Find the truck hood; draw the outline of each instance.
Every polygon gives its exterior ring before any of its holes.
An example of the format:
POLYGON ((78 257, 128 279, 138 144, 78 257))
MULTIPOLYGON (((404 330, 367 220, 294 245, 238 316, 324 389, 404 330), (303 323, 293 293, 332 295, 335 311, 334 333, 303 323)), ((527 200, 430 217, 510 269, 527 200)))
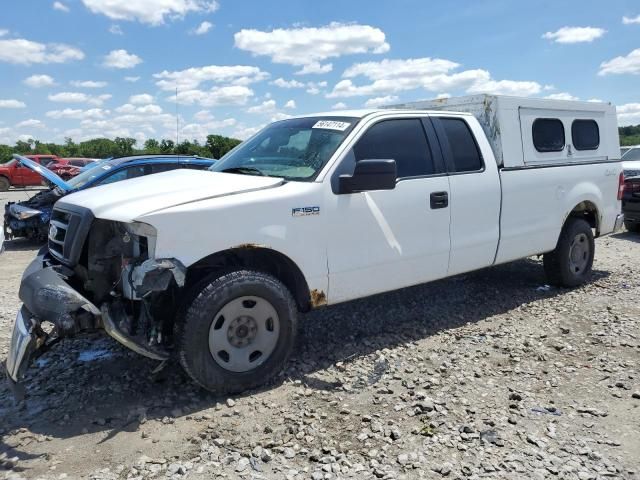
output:
POLYGON ((125 222, 130 222, 148 214, 172 207, 208 199, 277 187, 285 182, 282 178, 267 177, 185 169, 166 172, 123 181, 77 192, 62 198, 57 204, 62 205, 76 205, 90 209, 96 218, 125 222))
POLYGON ((24 166, 40 174, 44 178, 49 181, 56 186, 63 190, 64 193, 68 192, 73 188, 69 185, 56 174, 54 172, 32 160, 22 156, 15 154, 12 156, 17 160, 24 166))

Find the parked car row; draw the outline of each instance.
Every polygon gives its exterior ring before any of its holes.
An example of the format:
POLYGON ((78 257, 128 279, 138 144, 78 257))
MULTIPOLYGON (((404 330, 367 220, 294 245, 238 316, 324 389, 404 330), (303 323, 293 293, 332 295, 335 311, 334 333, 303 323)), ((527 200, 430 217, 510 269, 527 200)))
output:
MULTIPOLYGON (((39 173, 24 167, 17 159, 13 159, 4 164, 0 164, 0 191, 6 191, 11 187, 19 187, 38 186, 43 184, 43 178, 39 173)), ((60 177, 67 180, 80 173, 81 169, 96 162, 96 159, 84 158, 60 158, 54 155, 28 155, 24 157, 54 172, 60 177)))
MULTIPOLYGON (((205 170, 186 168, 79 191, 58 200, 52 208, 47 245, 23 273, 19 295, 23 305, 17 313, 6 371, 14 387, 33 358, 52 342, 98 328, 136 353, 162 361, 174 356, 196 383, 217 393, 236 392, 261 385, 281 372, 294 345, 299 313, 541 254, 549 284, 574 288, 590 279, 596 246, 593 238, 618 231, 622 225, 621 203, 625 181, 620 160, 615 107, 610 104, 480 95, 400 105, 388 109, 345 111, 295 117, 270 124, 205 170), (42 323, 53 324, 53 331, 41 328, 42 323)), ((152 167, 111 175, 122 180, 154 172, 152 167)), ((106 168, 108 164, 94 167, 78 177, 106 168)))

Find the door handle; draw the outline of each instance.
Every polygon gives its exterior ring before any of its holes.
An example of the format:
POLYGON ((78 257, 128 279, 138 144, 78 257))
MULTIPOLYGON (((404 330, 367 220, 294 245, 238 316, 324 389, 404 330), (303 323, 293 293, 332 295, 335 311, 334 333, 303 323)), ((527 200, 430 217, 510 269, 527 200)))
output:
POLYGON ((434 192, 430 194, 430 205, 431 209, 435 209, 446 208, 448 205, 448 192, 443 191, 441 192, 434 192))

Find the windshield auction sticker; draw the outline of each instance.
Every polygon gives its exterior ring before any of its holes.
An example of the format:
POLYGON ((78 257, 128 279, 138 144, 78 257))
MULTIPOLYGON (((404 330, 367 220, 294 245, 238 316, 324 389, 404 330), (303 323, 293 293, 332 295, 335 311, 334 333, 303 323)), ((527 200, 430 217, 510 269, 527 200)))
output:
POLYGON ((312 129, 327 129, 332 130, 345 131, 350 125, 350 123, 337 121, 321 120, 314 124, 312 129))

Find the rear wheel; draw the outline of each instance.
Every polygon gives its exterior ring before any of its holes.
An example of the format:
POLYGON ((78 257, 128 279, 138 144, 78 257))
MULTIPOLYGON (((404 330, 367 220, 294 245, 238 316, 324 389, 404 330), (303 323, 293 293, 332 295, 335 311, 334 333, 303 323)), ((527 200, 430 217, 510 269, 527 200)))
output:
POLYGON ((200 285, 201 290, 186 310, 178 332, 178 354, 180 362, 187 373, 201 386, 217 393, 235 393, 260 386, 279 373, 289 356, 294 343, 297 326, 297 311, 294 300, 285 286, 272 276, 258 272, 242 270, 226 274, 200 285))
POLYGON ((5 177, 0 177, 0 191, 8 191, 10 187, 10 181, 5 177))
POLYGON ((585 220, 574 218, 568 218, 563 228, 555 250, 544 255, 543 260, 545 272, 550 283, 557 286, 568 287, 575 287, 588 281, 591 275, 595 249, 594 237, 591 227, 585 220))
POLYGON ((640 224, 627 221, 625 221, 625 228, 630 232, 636 232, 634 233, 640 232, 640 224))

